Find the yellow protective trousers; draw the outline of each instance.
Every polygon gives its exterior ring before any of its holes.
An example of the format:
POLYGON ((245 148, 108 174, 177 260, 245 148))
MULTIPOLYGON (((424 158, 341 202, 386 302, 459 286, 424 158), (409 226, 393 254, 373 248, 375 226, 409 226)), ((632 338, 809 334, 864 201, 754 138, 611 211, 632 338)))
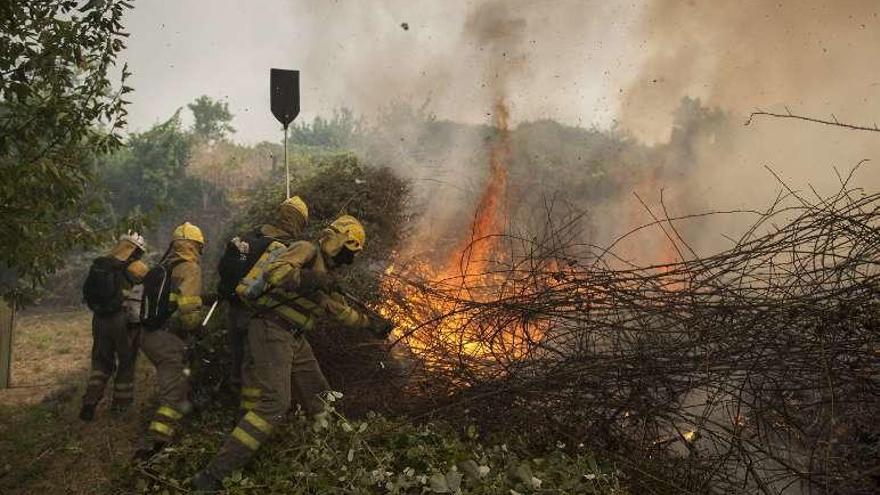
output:
POLYGON ((250 321, 247 338, 250 363, 245 366, 253 373, 244 373, 248 383, 243 383, 242 392, 252 392, 247 398, 253 401, 253 406, 238 423, 208 468, 215 477, 222 479, 246 464, 271 434, 274 428, 283 421, 292 404, 292 389, 308 414, 317 414, 325 409, 319 395, 329 390, 329 386, 305 337, 263 317, 255 316, 250 321))
POLYGON ((108 315, 93 315, 92 332, 93 340, 91 354, 91 368, 83 400, 84 405, 97 405, 104 396, 106 385, 115 372, 114 382, 113 407, 123 409, 128 407, 133 402, 136 358, 138 350, 138 340, 139 326, 129 325, 125 311, 121 311, 108 315))
POLYGON ((190 382, 186 372, 187 366, 185 362, 186 344, 180 337, 166 330, 160 329, 151 331, 142 331, 141 348, 150 361, 155 365, 157 374, 159 406, 148 428, 148 436, 157 441, 166 442, 174 438, 180 419, 192 409, 189 400, 190 382))

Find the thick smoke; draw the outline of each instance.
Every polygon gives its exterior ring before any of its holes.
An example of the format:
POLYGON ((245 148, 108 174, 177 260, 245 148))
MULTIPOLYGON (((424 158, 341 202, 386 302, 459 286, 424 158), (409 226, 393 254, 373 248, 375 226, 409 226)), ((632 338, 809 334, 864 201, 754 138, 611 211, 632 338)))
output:
POLYGON ((609 99, 618 89, 611 87, 614 75, 622 75, 621 54, 626 52, 628 32, 638 12, 637 7, 610 5, 616 2, 572 0, 497 0, 465 2, 413 2, 405 0, 388 0, 380 2, 311 2, 309 8, 295 13, 309 19, 310 32, 304 35, 310 55, 303 68, 304 85, 323 100, 312 103, 313 108, 331 108, 345 104, 360 114, 373 114, 395 102, 404 102, 418 107, 427 102, 426 109, 441 118, 472 124, 491 123, 491 109, 500 89, 507 89, 514 122, 550 117, 571 124, 590 125, 595 122, 608 122, 615 103, 609 99))
MULTIPOLYGON (((574 199, 576 206, 590 208, 595 242, 605 242, 650 218, 631 193, 636 192, 658 213, 660 189, 671 215, 706 210, 761 209, 781 187, 764 167, 771 167, 794 188, 804 191, 810 183, 826 194, 838 185, 834 167, 845 171, 863 159, 878 159, 880 134, 858 133, 805 123, 762 118, 744 127, 748 113, 758 108, 830 117, 866 124, 880 119, 880 64, 875 63, 880 34, 876 1, 690 2, 659 0, 630 4, 570 0, 542 1, 414 2, 391 0, 382 3, 318 2, 298 14, 309 17, 312 31, 305 35, 310 53, 303 85, 324 99, 313 104, 320 108, 347 106, 367 117, 384 138, 370 149, 373 161, 393 166, 413 179, 427 219, 412 238, 420 245, 441 244, 470 220, 487 175, 495 104, 503 96, 513 125, 546 119, 587 128, 597 123, 607 139, 559 128, 556 139, 595 139, 604 147, 566 155, 567 163, 554 163, 563 156, 540 156, 527 148, 533 140, 526 132, 550 132, 550 128, 512 129, 516 157, 524 169, 579 179, 597 168, 589 160, 612 160, 601 166, 612 179, 574 199), (606 130, 611 120, 619 122, 614 130, 606 130), (407 116, 404 107, 419 109, 407 116), (472 127, 454 126, 445 119, 472 127)), ((681 227, 696 247, 715 250, 728 242, 722 234, 735 236, 750 219, 733 216, 681 227)), ((880 186, 880 175, 870 163, 856 176, 859 184, 871 189, 880 186)), ((513 172, 530 185, 567 185, 554 179, 513 172)), ((664 260, 672 256, 669 248, 646 243, 656 256, 664 260)), ((536 191, 512 181, 516 194, 536 191)))
MULTIPOLYGON (((678 209, 701 207, 710 209, 757 208, 769 201, 780 187, 765 167, 771 167, 792 187, 802 191, 813 185, 825 195, 838 186, 835 167, 844 172, 863 159, 880 159, 880 133, 859 133, 787 120, 759 119, 748 127, 741 125, 755 109, 797 113, 867 124, 880 120, 880 65, 875 61, 880 42, 880 4, 870 0, 765 2, 760 0, 736 2, 679 2, 672 0, 654 0, 645 11, 641 26, 646 58, 638 75, 622 95, 619 115, 622 126, 648 142, 673 144, 673 120, 683 97, 699 98, 704 106, 722 109, 731 124, 712 132, 700 132, 678 142, 688 148, 677 165, 688 172, 679 178, 662 184, 678 209)), ((880 186, 880 171, 870 163, 857 175, 857 184, 872 189, 880 186)), ((734 231, 743 226, 739 220, 710 229, 734 231)), ((715 248, 719 236, 704 235, 704 245, 715 248)), ((678 132, 691 132, 679 127, 678 132)))
POLYGON ((720 3, 655 0, 645 12, 642 22, 647 58, 638 76, 624 96, 620 116, 624 124, 643 136, 654 139, 668 137, 673 112, 683 96, 701 98, 707 105, 720 107, 738 114, 746 114, 755 107, 778 108, 784 103, 795 109, 822 115, 833 113, 859 122, 878 119, 880 66, 876 62, 876 52, 880 45, 880 4, 872 0, 845 0, 830 2, 822 0, 771 2, 756 0, 720 3))
POLYGON ((364 155, 378 164, 390 165, 416 181, 416 191, 425 208, 423 222, 411 237, 414 250, 437 244, 458 243, 451 237, 465 235, 483 191, 492 164, 490 146, 502 112, 514 122, 545 116, 579 122, 590 112, 577 110, 578 102, 583 106, 591 99, 579 89, 581 71, 598 50, 600 20, 609 9, 598 2, 530 2, 518 0, 419 5, 417 10, 410 3, 393 1, 367 6, 328 4, 309 13, 322 28, 313 38, 314 56, 309 64, 317 79, 330 82, 320 92, 366 116, 377 137, 364 155), (378 28, 369 40, 363 39, 370 26, 378 28), (444 125, 445 118, 468 126, 444 125), (419 109, 416 115, 406 115, 406 107, 419 109), (370 43, 370 54, 364 53, 363 43, 370 43))

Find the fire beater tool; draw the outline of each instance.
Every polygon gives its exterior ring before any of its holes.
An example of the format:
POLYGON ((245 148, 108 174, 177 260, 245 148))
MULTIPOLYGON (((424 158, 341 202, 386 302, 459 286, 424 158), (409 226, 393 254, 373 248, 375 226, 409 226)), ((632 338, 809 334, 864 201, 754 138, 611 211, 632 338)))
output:
POLYGON ((299 71, 271 68, 270 73, 270 96, 271 110, 276 119, 284 126, 284 155, 286 179, 286 197, 290 199, 290 174, 288 158, 288 126, 296 118, 300 111, 299 84, 299 71))

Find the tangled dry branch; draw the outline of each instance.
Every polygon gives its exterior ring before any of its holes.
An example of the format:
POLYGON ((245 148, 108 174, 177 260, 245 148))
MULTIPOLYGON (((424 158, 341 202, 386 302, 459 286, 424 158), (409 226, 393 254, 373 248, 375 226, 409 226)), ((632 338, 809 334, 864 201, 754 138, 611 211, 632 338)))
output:
POLYGON ((407 330, 399 339, 413 349, 410 383, 419 388, 422 413, 464 417, 487 430, 518 430, 535 441, 562 440, 570 446, 584 443, 618 459, 648 492, 780 493, 793 489, 831 493, 876 493, 880 479, 876 463, 880 453, 880 301, 880 196, 850 187, 848 177, 834 196, 809 198, 787 189, 728 250, 700 258, 678 234, 678 225, 686 219, 662 217, 644 228, 661 227, 685 261, 640 267, 607 249, 577 243, 574 216, 558 223, 548 214, 546 230, 538 237, 503 236, 504 253, 481 272, 429 283, 412 270, 390 278, 386 285, 394 316, 407 330))

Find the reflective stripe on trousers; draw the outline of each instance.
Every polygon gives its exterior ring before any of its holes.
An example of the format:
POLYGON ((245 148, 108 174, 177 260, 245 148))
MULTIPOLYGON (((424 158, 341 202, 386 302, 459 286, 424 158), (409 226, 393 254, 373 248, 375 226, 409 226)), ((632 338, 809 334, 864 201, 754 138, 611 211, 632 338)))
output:
POLYGON ((231 434, 231 438, 237 441, 250 450, 254 451, 258 450, 262 443, 271 435, 273 428, 271 424, 253 411, 249 411, 242 419, 234 429, 231 434))
POLYGON ((157 410, 149 427, 149 434, 161 441, 169 441, 175 434, 177 424, 186 411, 185 406, 188 400, 189 384, 188 378, 185 373, 185 344, 179 337, 167 331, 161 330, 141 332, 141 348, 150 360, 156 367, 160 406, 157 410))
POLYGON ((157 410, 152 421, 149 426, 150 433, 156 436, 161 440, 168 441, 174 437, 176 427, 180 419, 184 416, 182 412, 171 406, 163 404, 157 410))
POLYGON ((252 410, 255 406, 261 395, 261 391, 259 388, 251 387, 242 387, 241 392, 240 409, 247 411, 252 410))
POLYGON ((134 396, 134 383, 124 383, 116 382, 114 385, 113 401, 131 401, 134 396))
POLYGON ((326 391, 329 387, 305 338, 295 335, 284 327, 262 317, 256 317, 251 320, 248 333, 249 351, 254 362, 254 383, 248 386, 260 390, 254 407, 238 423, 208 468, 211 473, 221 479, 245 465, 270 435, 272 428, 280 423, 291 406, 291 390, 295 390, 310 414, 315 414, 314 409, 323 409, 323 405, 317 397, 318 393, 326 391))

